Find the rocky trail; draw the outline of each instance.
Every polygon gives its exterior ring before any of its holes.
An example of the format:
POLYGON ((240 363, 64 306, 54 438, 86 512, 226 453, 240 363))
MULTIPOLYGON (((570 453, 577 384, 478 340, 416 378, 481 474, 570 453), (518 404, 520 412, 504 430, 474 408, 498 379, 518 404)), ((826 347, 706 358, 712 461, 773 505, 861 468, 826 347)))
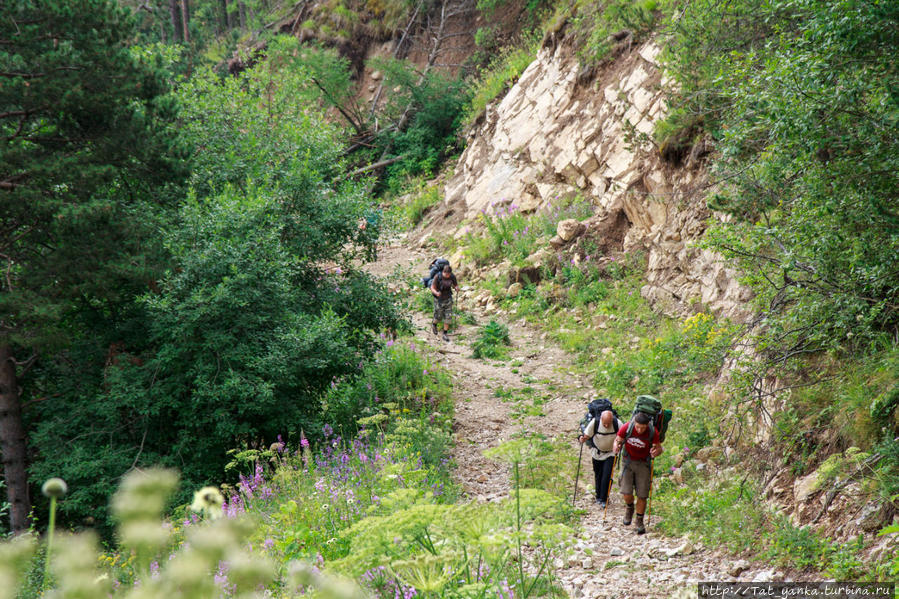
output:
MULTIPOLYGON (((505 499, 510 489, 510 473, 504 464, 485 458, 482 451, 509 439, 518 430, 538 431, 549 437, 570 439, 572 463, 578 458, 577 423, 584 411, 592 385, 565 366, 572 358, 524 321, 505 321, 502 314, 491 316, 507 324, 512 342, 509 361, 473 359, 471 345, 479 325, 460 324, 446 343, 430 332, 430 316, 416 310, 412 315, 416 342, 433 349, 440 364, 452 373, 456 401, 454 430, 456 477, 466 497, 479 502, 505 499)), ((684 539, 664 536, 657 529, 658 518, 653 517, 645 535, 637 536, 633 526, 621 525, 624 507, 615 483, 605 522, 599 506, 593 502, 593 473, 588 452, 583 453, 576 507, 584 511, 569 559, 554 563, 554 574, 571 598, 668 597, 683 589, 695 596, 695 581, 762 581, 783 580, 783 573, 763 568, 684 539)), ((366 267, 371 273, 383 276, 424 271, 431 258, 418 248, 410 249, 403 236, 380 250, 378 261, 366 267)), ((470 299, 473 292, 462 279, 456 305, 475 316, 476 322, 482 324, 489 320, 470 299)))

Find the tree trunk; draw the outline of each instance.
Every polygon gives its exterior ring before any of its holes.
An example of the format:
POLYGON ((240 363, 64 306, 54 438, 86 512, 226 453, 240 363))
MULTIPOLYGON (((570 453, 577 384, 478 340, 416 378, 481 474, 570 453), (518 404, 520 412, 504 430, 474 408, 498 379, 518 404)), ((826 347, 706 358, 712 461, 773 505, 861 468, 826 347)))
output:
POLYGON ((26 467, 26 439, 23 423, 16 370, 11 347, 7 345, 0 345, 0 449, 7 489, 7 495, 10 506, 10 528, 16 534, 27 531, 29 527, 28 518, 31 508, 26 467))
POLYGON ((232 27, 228 4, 228 0, 221 0, 222 20, 222 33, 227 32, 232 27))
POLYGON ((179 0, 169 0, 169 8, 173 33, 173 43, 178 43, 181 39, 182 34, 181 13, 179 7, 179 0))
POLYGON ((190 44, 189 24, 190 17, 189 0, 181 0, 182 25, 183 27, 183 37, 184 43, 188 45, 190 44))
POLYGON ((246 6, 243 0, 238 0, 238 4, 239 12, 238 10, 239 18, 239 24, 241 30, 245 30, 247 25, 247 13, 246 6))

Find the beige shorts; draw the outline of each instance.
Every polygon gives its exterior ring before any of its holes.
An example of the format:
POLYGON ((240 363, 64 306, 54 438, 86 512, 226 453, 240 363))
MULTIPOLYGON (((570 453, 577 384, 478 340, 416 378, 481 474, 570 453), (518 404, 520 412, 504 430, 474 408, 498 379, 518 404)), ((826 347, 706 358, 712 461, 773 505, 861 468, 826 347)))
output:
POLYGON ((644 499, 649 496, 650 484, 650 461, 633 461, 624 457, 621 476, 619 481, 621 493, 625 495, 636 495, 639 499, 644 499))

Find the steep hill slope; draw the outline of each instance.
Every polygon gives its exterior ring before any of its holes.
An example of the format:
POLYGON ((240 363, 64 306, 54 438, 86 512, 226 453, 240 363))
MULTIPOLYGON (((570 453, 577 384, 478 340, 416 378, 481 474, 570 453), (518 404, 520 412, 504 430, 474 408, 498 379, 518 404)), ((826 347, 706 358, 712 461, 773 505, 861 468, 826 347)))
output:
MULTIPOLYGON (((751 290, 738 283, 737 274, 721 256, 700 246, 709 222, 730 217, 710 211, 704 201, 711 189, 705 167, 709 149, 702 136, 676 151, 653 141, 654 125, 666 116, 664 76, 659 67, 660 46, 654 41, 633 45, 627 39, 615 46, 615 56, 598 67, 584 68, 572 40, 548 36, 534 61, 503 98, 487 108, 484 118, 469 131, 466 148, 444 185, 444 201, 431 212, 416 242, 423 247, 451 248, 453 262, 466 275, 492 291, 471 290, 462 297, 484 307, 488 313, 509 316, 516 309, 503 301, 520 293, 523 286, 545 277, 545 268, 555 271, 599 258, 600 272, 621 254, 646 254, 645 279, 639 294, 658 312, 677 317, 713 315, 721 322, 752 326, 751 290), (480 239, 495 237, 509 214, 538 215, 560 203, 586 207, 588 216, 551 239, 539 237, 527 258, 486 261, 474 251, 480 239)), ((771 414, 784 409, 791 395, 771 391, 787 384, 773 377, 760 382, 760 407, 746 410, 743 423, 752 435, 730 437, 725 454, 756 461, 766 498, 790 517, 791 527, 816 523, 824 534, 844 541, 860 535, 866 538, 866 556, 888 556, 896 538, 873 536, 893 519, 896 511, 847 478, 828 491, 824 474, 815 471, 800 480, 796 474, 802 471, 783 456, 767 453, 774 425, 771 414)), ((718 406, 727 393, 726 382, 740 373, 736 361, 753 357, 757 350, 745 345, 718 364, 716 377, 703 381, 699 403, 718 406)), ((588 311, 573 319, 576 326, 595 330, 605 327, 606 316, 588 311)), ((600 344, 585 353, 615 352, 620 348, 603 347, 601 330, 594 339, 600 344)), ((547 281, 541 296, 559 295, 558 285, 547 281)), ((630 341, 632 347, 653 341, 634 337, 630 341)), ((628 388, 637 394, 637 376, 628 388)), ((684 360, 674 368, 689 369, 684 360)))
POLYGON ((469 133, 469 143, 446 187, 446 208, 471 220, 481 211, 515 204, 525 213, 549 206, 556 198, 576 196, 594 206, 595 225, 625 217, 628 224, 622 247, 626 252, 645 247, 649 255, 649 267, 642 295, 664 312, 691 314, 700 301, 702 307, 723 316, 745 319, 748 291, 738 285, 722 260, 711 252, 693 247, 704 231, 710 214, 702 198, 709 187, 702 167, 703 143, 698 143, 686 157, 683 165, 666 162, 652 140, 653 124, 665 115, 665 101, 658 61, 660 46, 652 41, 638 46, 621 48, 619 57, 600 68, 583 69, 572 46, 547 44, 502 100, 488 109, 485 121, 469 133))

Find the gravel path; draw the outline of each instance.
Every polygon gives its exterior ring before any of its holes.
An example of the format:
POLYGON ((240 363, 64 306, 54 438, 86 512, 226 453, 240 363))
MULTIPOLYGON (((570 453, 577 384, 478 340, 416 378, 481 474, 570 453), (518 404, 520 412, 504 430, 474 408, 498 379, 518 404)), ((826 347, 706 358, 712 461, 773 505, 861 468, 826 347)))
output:
MULTIPOLYGON (((466 497, 477 502, 504 499, 510 491, 510 474, 504 465, 485 458, 481 452, 509 438, 517 430, 539 431, 549 437, 571 438, 572 461, 577 459, 576 429, 592 385, 566 367, 573 358, 521 321, 506 322, 512 342, 509 360, 501 362, 471 358, 471 344, 478 326, 462 325, 451 336, 450 342, 444 342, 430 332, 430 316, 416 311, 412 316, 416 341, 435 349, 439 362, 453 374, 456 403, 454 428, 456 477, 466 497), (500 388, 514 392, 530 387, 527 395, 545 398, 538 415, 519 416, 524 402, 502 401, 494 391, 500 388)), ((782 579, 782 573, 740 561, 720 551, 696 545, 683 538, 666 537, 656 529, 657 518, 653 518, 646 535, 636 536, 633 526, 622 526, 623 503, 614 486, 604 525, 602 512, 593 501, 592 468, 585 451, 576 506, 584 510, 573 553, 566 562, 556 561, 553 573, 573 599, 601 597, 669 597, 680 591, 684 597, 696 596, 695 581, 735 581, 734 572, 744 581, 769 581, 782 579)), ((433 257, 399 239, 379 252, 379 260, 366 269, 383 277, 401 271, 422 272, 433 257)), ((472 312, 479 324, 489 320, 471 300, 472 293, 460 279, 462 308, 472 312)))

